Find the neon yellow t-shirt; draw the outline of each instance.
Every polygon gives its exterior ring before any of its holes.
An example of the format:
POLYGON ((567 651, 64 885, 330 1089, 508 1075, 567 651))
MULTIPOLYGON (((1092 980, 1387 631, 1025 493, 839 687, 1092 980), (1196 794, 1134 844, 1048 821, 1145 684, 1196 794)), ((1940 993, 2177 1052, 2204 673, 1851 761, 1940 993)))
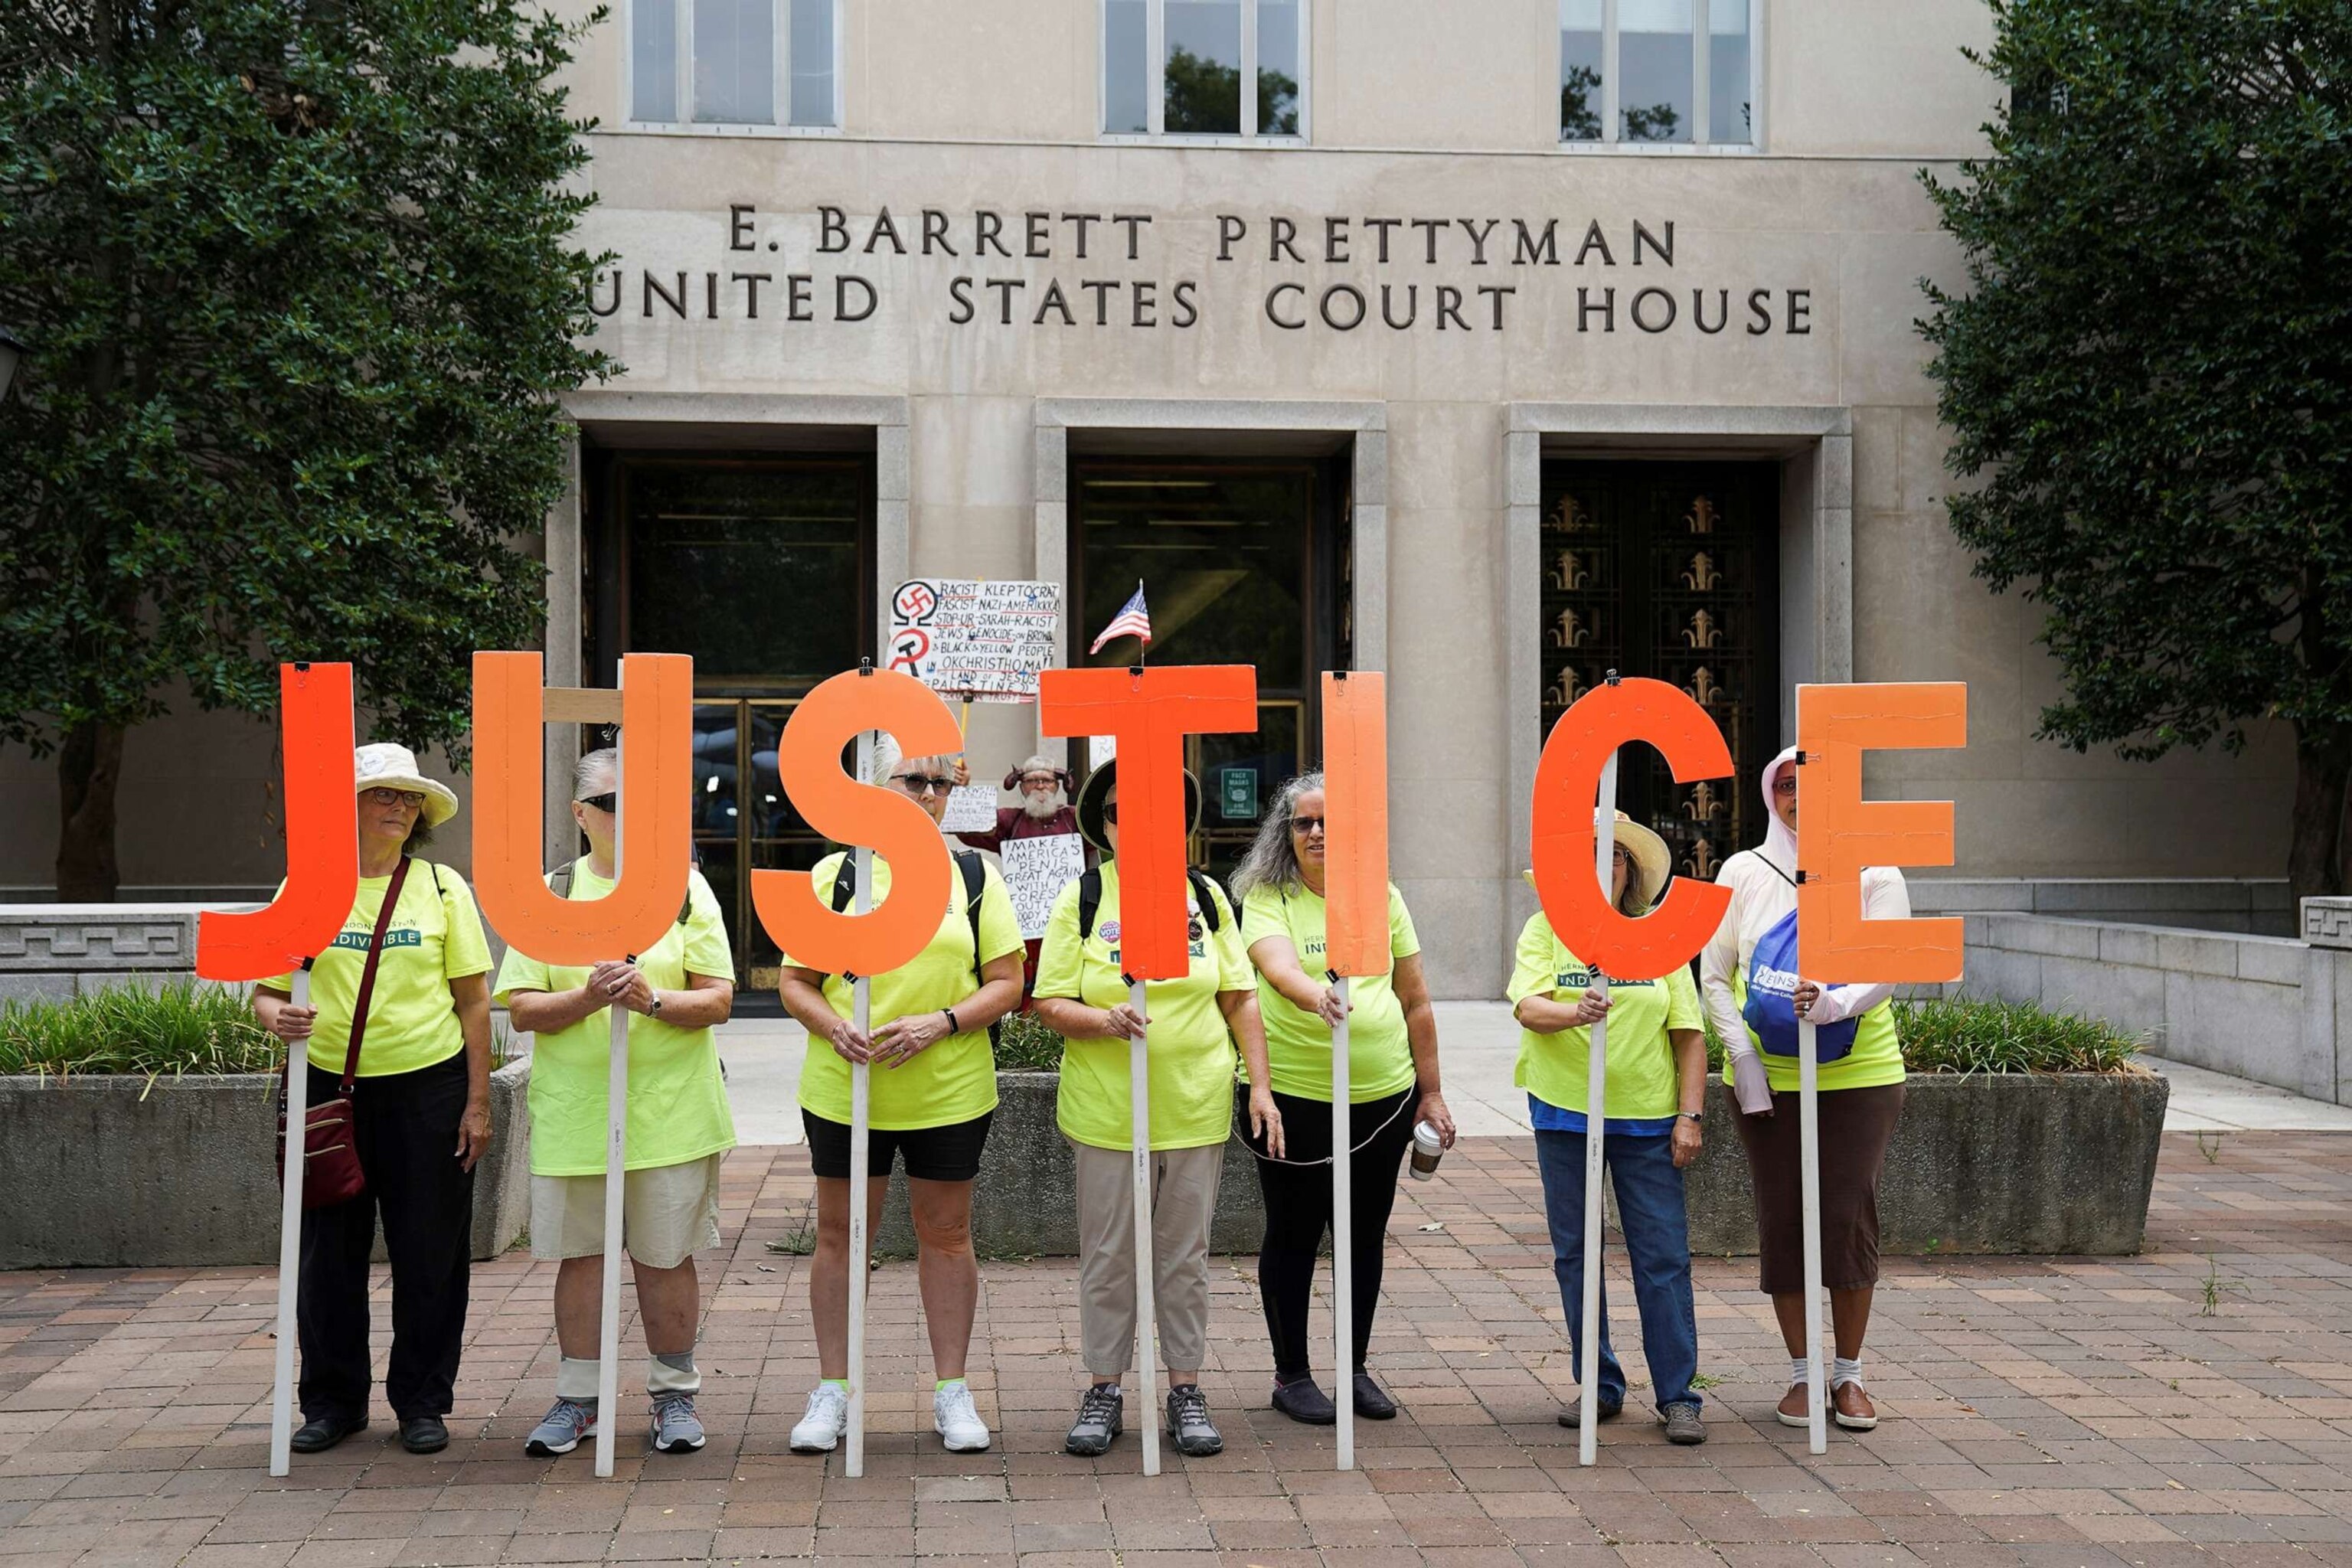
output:
MULTIPOLYGON (((941 1040, 905 1063, 869 1073, 870 1126, 895 1131, 969 1122, 997 1105, 993 1058, 987 1030, 978 1026, 941 1040)), ((979 990, 961 871, 951 868, 949 906, 930 943, 908 965, 870 978, 870 1022, 873 1031, 896 1018, 954 1008, 979 990)), ((811 1037, 800 1082, 798 1104, 827 1120, 846 1124, 851 1119, 851 1067, 825 1040, 811 1037)), ((978 915, 982 963, 1024 950, 1019 924, 999 868, 983 858, 985 880, 978 915)), ((826 975, 821 990, 839 1017, 853 1016, 853 986, 837 975, 826 975)), ((819 897, 828 902, 844 854, 837 851, 820 861, 812 874, 819 897)), ((872 861, 872 893, 879 904, 891 886, 887 863, 877 855, 872 861)), ((783 967, 804 967, 787 954, 779 960, 783 967)))
MULTIPOLYGON (((464 1050, 465 1041, 448 983, 489 971, 490 960, 483 926, 469 887, 455 870, 415 858, 386 931, 356 1073, 362 1078, 407 1073, 437 1064, 464 1050)), ((373 931, 391 878, 360 878, 352 908, 332 946, 315 959, 310 971, 310 1003, 318 1014, 309 1043, 309 1061, 338 1075, 343 1068, 359 987, 373 931)), ((291 994, 292 973, 262 983, 267 988, 291 994)))
MULTIPOLYGON (((1674 1118, 1680 1111, 1678 1076, 1668 1030, 1702 1030, 1702 1010, 1695 982, 1687 966, 1678 966, 1662 980, 1609 980, 1610 1009, 1605 1035, 1605 1116, 1612 1121, 1674 1118)), ((1588 1111, 1589 1025, 1546 1035, 1523 1028, 1513 1081, 1549 1105, 1567 1110, 1588 1111)), ((1507 997, 1514 1006, 1530 995, 1573 1005, 1593 982, 1592 972, 1559 942, 1547 916, 1539 910, 1523 926, 1507 997)))
MULTIPOLYGON (((1860 1015, 1853 1046, 1845 1056, 1818 1067, 1816 1083, 1820 1092, 1904 1083, 1907 1072, 1893 1016, 1891 999, 1860 1015)), ((1747 1030, 1766 1068, 1768 1085, 1772 1090, 1794 1092, 1800 1088, 1800 1059, 1762 1051, 1760 1037, 1753 1028, 1747 1030)), ((1745 965, 1733 971, 1732 988, 1735 1004, 1743 1008, 1747 993, 1745 965)), ((1727 1085, 1732 1080, 1728 1061, 1722 1075, 1727 1085)))
MULTIPOLYGON (((1218 1000, 1220 992, 1250 991, 1255 982, 1233 909, 1222 888, 1210 882, 1219 928, 1212 933, 1189 887, 1186 901, 1200 934, 1190 943, 1190 965, 1185 979, 1147 982, 1150 1147, 1156 1151, 1223 1144, 1230 1131, 1237 1051, 1218 1000)), ((1066 884, 1052 909, 1040 952, 1034 995, 1073 999, 1095 1007, 1110 1008, 1129 1001, 1129 988, 1121 978, 1118 877, 1115 861, 1101 867, 1102 892, 1092 935, 1081 945, 1078 936, 1079 882, 1066 884)), ((1068 1040, 1058 1078, 1057 1121, 1062 1131, 1076 1142, 1098 1148, 1127 1149, 1133 1145, 1128 1039, 1068 1040)))
MULTIPOLYGON (((628 1018, 628 1069, 625 1169, 637 1170, 686 1163, 735 1147, 735 1131, 720 1071, 714 1027, 685 1028, 639 1013, 628 1018)), ((535 1037, 529 1092, 532 1173, 557 1176, 601 1175, 604 1173, 611 1009, 601 1008, 570 1026, 535 1037)), ((637 965, 655 991, 684 991, 688 973, 732 978, 732 953, 716 897, 699 872, 689 871, 688 919, 671 924, 655 945, 638 955, 637 965)), ((499 970, 495 995, 508 1005, 514 992, 570 992, 586 983, 589 966, 551 966, 510 947, 499 970)), ((608 895, 614 883, 596 875, 585 857, 574 863, 568 898, 586 901, 608 895)))
MULTIPOLYGON (((1413 1086, 1415 1077, 1402 1008, 1393 993, 1391 973, 1349 979, 1349 1096, 1351 1104, 1381 1099, 1413 1086)), ((1328 1102, 1331 1098, 1331 1042, 1329 1027, 1318 1016, 1297 1008, 1260 974, 1258 991, 1268 1046, 1272 1089, 1282 1093, 1328 1102)), ((1326 907, 1324 898, 1300 886, 1284 892, 1264 886, 1251 891, 1242 911, 1242 941, 1246 951, 1272 935, 1289 938, 1307 975, 1319 978, 1326 972, 1326 907)), ((1391 957, 1401 959, 1419 953, 1418 937, 1399 891, 1391 885, 1388 892, 1391 957)))

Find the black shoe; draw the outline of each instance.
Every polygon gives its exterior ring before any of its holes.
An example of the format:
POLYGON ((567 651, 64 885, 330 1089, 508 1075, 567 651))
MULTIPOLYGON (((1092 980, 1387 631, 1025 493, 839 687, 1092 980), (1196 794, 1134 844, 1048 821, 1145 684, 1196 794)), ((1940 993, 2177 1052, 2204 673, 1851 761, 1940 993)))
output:
POLYGON ((1092 1384, 1082 1397, 1081 1409, 1066 1439, 1066 1452, 1081 1457, 1098 1457, 1108 1452, 1113 1442, 1123 1432, 1123 1391, 1118 1384, 1092 1384))
POLYGON ((369 1422, 363 1417, 322 1416, 309 1420, 291 1435, 290 1445, 292 1451, 301 1453, 318 1453, 331 1448, 351 1436, 366 1429, 369 1422))
MULTIPOLYGON (((1581 1426, 1580 1404, 1570 1404, 1560 1410, 1557 1417, 1558 1424, 1562 1427, 1576 1428, 1581 1426)), ((1596 1419, 1605 1422, 1622 1415, 1622 1402, 1603 1399, 1597 1404, 1596 1419)))
POLYGON ((1272 1407, 1295 1421, 1308 1425, 1327 1426, 1336 1424, 1336 1408, 1313 1380, 1311 1374, 1303 1374, 1286 1383, 1277 1381, 1273 1390, 1272 1407))
POLYGON ((407 1452, 419 1455, 437 1452, 448 1447, 449 1435, 443 1418, 437 1415, 428 1415, 404 1418, 399 1422, 400 1442, 407 1452))
POLYGON ((1353 1405, 1357 1415, 1371 1420, 1391 1420, 1397 1415, 1398 1406, 1368 1373, 1358 1372, 1352 1379, 1353 1405))

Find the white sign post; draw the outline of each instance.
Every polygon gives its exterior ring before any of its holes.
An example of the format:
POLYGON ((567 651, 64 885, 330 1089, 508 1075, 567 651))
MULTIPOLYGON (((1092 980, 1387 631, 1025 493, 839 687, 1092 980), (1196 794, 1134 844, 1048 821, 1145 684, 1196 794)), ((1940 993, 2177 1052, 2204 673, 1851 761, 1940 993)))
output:
MULTIPOLYGON (((616 1000, 606 1003, 609 1013, 607 1139, 604 1213, 604 1267, 600 1308, 597 1429, 593 1470, 598 1478, 611 1478, 614 1472, 620 1319, 620 1297, 625 1167, 628 1073, 628 1010, 616 1000)), ((614 886, 618 888, 622 875, 622 814, 625 808, 626 733, 616 729, 614 803, 614 842, 613 858, 614 886)))
POLYGON ((1818 1108, 1818 1047, 1815 1024, 1801 1016, 1799 1023, 1801 1164, 1801 1197, 1803 1230, 1805 1310, 1810 1452, 1827 1453, 1827 1399, 1823 1339, 1823 1275, 1818 1108))
MULTIPOLYGON (((1142 1407, 1141 1431, 1144 1475, 1156 1476, 1161 1472, 1157 1384, 1156 1311, 1152 1215, 1148 1028, 1145 1036, 1129 1037, 1134 1249, 1137 1310, 1136 1342, 1142 1407)), ((1129 1006, 1138 1016, 1148 1018, 1145 982, 1130 980, 1129 1006)))
MULTIPOLYGON (((845 1473, 852 1479, 865 1475, 865 1326, 869 1267, 868 1207, 870 1131, 870 1063, 861 1060, 853 1063, 849 1163, 849 1267, 847 1285, 848 1427, 845 1473)), ((861 846, 851 850, 855 870, 853 912, 863 916, 872 909, 871 849, 861 846)), ((853 979, 853 1027, 862 1040, 871 1028, 870 976, 859 975, 853 979)), ((861 731, 856 742, 856 777, 864 781, 872 773, 873 731, 861 731)))
POLYGON ((1336 1468, 1343 1471, 1354 1468, 1352 1243, 1352 1141, 1350 1066, 1350 1034, 1348 978, 1326 971, 1342 1014, 1332 1028, 1331 1119, 1333 1202, 1333 1289, 1331 1293, 1335 1354, 1336 1468))
MULTIPOLYGON (((1605 1115, 1605 1044, 1606 1015, 1593 1022, 1589 1034, 1582 1289, 1581 1293, 1582 1342, 1580 1363, 1580 1466, 1597 1464, 1601 1296, 1605 1115)), ((1612 889, 1618 757, 1612 751, 1602 767, 1594 832, 1596 872, 1605 900, 1612 889)), ((1604 970, 1590 963, 1592 986, 1607 997, 1609 984, 1604 970)))
POLYGON ((1021 703, 1036 700, 1038 671, 1055 664, 1062 584, 1045 582, 922 578, 903 581, 893 592, 886 668, 908 673, 940 694, 988 702, 1021 703))
MULTIPOLYGON (((299 1332, 297 1310, 307 1138, 309 1044, 307 1039, 289 1045, 281 1205, 281 1237, 268 1475, 278 1479, 289 1475, 293 1415, 295 1352, 299 1332)), ((292 973, 291 1006, 305 1009, 310 1006, 310 973, 307 962, 292 973)))

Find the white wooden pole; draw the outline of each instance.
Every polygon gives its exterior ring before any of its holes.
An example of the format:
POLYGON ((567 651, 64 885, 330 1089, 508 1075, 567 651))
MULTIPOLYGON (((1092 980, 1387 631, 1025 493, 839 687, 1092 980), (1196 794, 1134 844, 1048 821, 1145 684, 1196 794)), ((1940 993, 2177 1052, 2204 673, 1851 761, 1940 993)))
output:
POLYGON ((1823 1275, 1818 1110, 1818 1052, 1815 1024, 1800 1018, 1801 1194, 1803 1226, 1805 1310, 1810 1452, 1822 1455, 1827 1449, 1826 1368, 1823 1353, 1823 1275))
POLYGON ((1329 978, 1343 1012, 1339 1022, 1332 1026, 1332 1075, 1333 1287, 1331 1294, 1335 1353, 1336 1468, 1343 1471, 1354 1468, 1352 1229, 1352 1132, 1350 1068, 1350 1032, 1348 978, 1334 974, 1329 978))
MULTIPOLYGON (((294 1398, 296 1345, 299 1336, 298 1299, 306 1142, 309 1050, 307 1038, 288 1047, 287 1129, 281 1201, 281 1237, 268 1475, 278 1479, 289 1475, 294 1398)), ((299 966, 292 975, 291 1006, 308 1009, 310 1005, 310 972, 299 966)))
MULTIPOLYGON (((1589 1033, 1582 1289, 1581 1294, 1582 1344, 1580 1359, 1580 1466, 1597 1464, 1597 1428, 1599 1417, 1600 1350, 1603 1329, 1601 1303, 1601 1289, 1605 1116, 1605 1054, 1606 1016, 1593 1023, 1589 1033)), ((1612 886, 1618 758, 1613 751, 1603 764, 1595 822, 1596 874, 1605 900, 1612 886)), ((1587 961, 1593 985, 1606 997, 1609 983, 1602 968, 1587 961)))
MULTIPOLYGON (((870 1146, 870 1064, 861 1061, 851 1064, 851 1098, 849 1202, 850 1258, 847 1285, 848 1426, 845 1473, 853 1479, 864 1476, 866 1414, 865 1321, 870 1268, 868 1226, 868 1165, 870 1146)), ((854 873, 854 912, 862 916, 873 907, 871 850, 864 846, 852 848, 854 873)), ((853 1026, 862 1039, 871 1029, 871 978, 860 975, 853 981, 853 1026)), ((873 731, 863 731, 857 737, 856 757, 856 777, 863 782, 871 774, 874 745, 873 731)))
MULTIPOLYGON (((1148 1045, 1146 1037, 1129 1037, 1129 1054, 1134 1247, 1137 1312, 1136 1342, 1141 1408, 1139 1420, 1145 1476, 1157 1476, 1161 1472, 1157 1367, 1155 1273, 1148 1045)), ((1145 982, 1130 981, 1129 1005, 1133 1011, 1148 1019, 1145 982)))
MULTIPOLYGON (((607 1110, 607 1142, 604 1214, 604 1262, 600 1306, 597 1426, 593 1472, 599 1478, 611 1478, 614 1472, 619 1359, 620 1298, 626 1145, 626 1113, 628 1081, 628 1009, 613 1001, 606 1005, 609 1016, 607 1110)), ((614 845, 613 854, 613 879, 617 887, 623 873, 622 844, 626 737, 616 732, 614 801, 614 845)))

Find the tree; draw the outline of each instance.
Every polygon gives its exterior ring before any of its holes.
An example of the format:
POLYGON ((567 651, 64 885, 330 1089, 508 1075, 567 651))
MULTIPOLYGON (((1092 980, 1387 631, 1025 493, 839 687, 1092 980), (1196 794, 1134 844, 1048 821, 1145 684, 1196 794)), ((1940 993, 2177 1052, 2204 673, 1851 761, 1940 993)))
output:
POLYGON ((2346 823, 2352 756, 2352 11, 2338 0, 1993 0, 1997 42, 1979 61, 2011 90, 1989 134, 1991 156, 1964 163, 1954 184, 1921 176, 1967 262, 1964 294, 1926 285, 1940 416, 1956 436, 1947 466, 1980 485, 1948 500, 1948 522, 1986 582, 2047 607, 2042 639, 2058 659, 2066 693, 2041 713, 2040 734, 2082 750, 2097 743, 2145 761, 2180 746, 2243 749, 2248 721, 2268 716, 2294 725, 2298 765, 2288 872, 2296 897, 2345 889, 2352 848, 2346 823))
POLYGON ((0 6, 0 319, 29 342, 0 438, 0 739, 58 756, 63 827, 56 875, 60 898, 110 900, 119 880, 112 837, 124 736, 184 691, 205 710, 274 710, 279 658, 351 660, 379 737, 451 743, 466 730, 471 649, 531 644, 544 613, 543 570, 515 542, 540 530, 563 483, 568 439, 556 395, 614 369, 585 343, 593 259, 570 246, 590 198, 566 184, 587 153, 552 78, 588 22, 562 23, 526 0, 15 0, 0 6))

